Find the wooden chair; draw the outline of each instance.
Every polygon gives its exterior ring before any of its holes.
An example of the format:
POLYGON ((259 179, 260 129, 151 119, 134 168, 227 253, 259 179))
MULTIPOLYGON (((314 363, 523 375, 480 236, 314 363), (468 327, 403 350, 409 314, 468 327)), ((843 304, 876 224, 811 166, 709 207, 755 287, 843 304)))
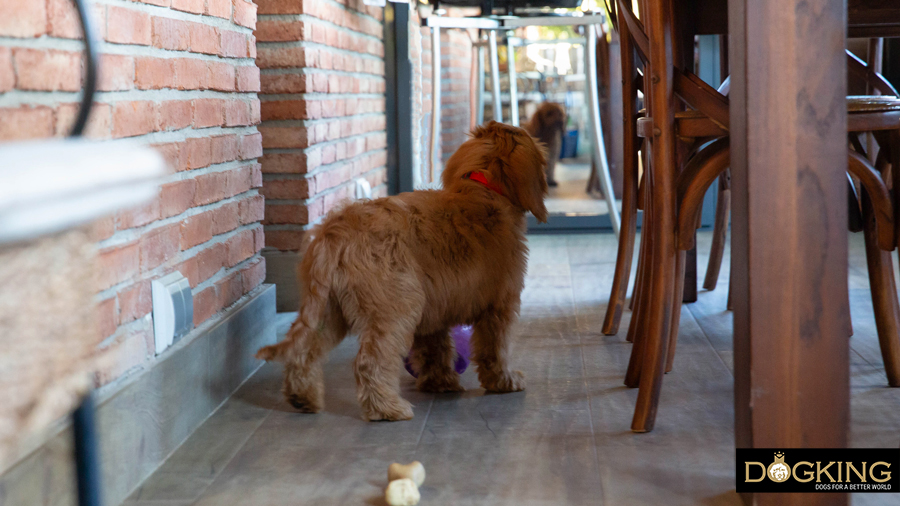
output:
MULTIPOLYGON (((684 69, 686 38, 676 27, 672 0, 642 0, 642 20, 622 0, 618 1, 617 21, 623 52, 623 68, 626 118, 632 118, 631 90, 638 86, 627 86, 629 78, 636 82, 632 47, 646 64, 643 83, 647 115, 636 119, 633 129, 626 123, 626 192, 622 200, 636 203, 643 197, 644 219, 634 312, 628 334, 634 344, 625 381, 626 385, 640 387, 632 427, 635 432, 652 431, 664 372, 671 369, 677 339, 684 268, 684 251, 693 247, 703 197, 709 186, 727 170, 730 158, 728 136, 729 109, 727 98, 684 69), (636 138, 642 136, 650 140, 650 164, 636 190, 636 138)), ((860 183, 866 231, 873 290, 883 354, 891 384, 900 368, 900 344, 896 332, 900 319, 890 259, 869 247, 892 248, 896 245, 894 210, 900 208, 892 199, 884 179, 888 159, 900 158, 900 116, 900 101, 850 99, 851 132, 868 132, 883 127, 893 133, 875 133, 884 152, 881 171, 875 170, 862 153, 849 153, 848 169, 860 183)), ((628 277, 618 269, 614 292, 617 304, 610 303, 613 322, 620 314, 628 277)), ((627 232, 620 243, 618 264, 629 267, 634 235, 625 227, 627 232)), ((860 72, 860 62, 851 62, 851 73, 860 72)), ((872 85, 884 87, 886 81, 877 81, 872 85)))

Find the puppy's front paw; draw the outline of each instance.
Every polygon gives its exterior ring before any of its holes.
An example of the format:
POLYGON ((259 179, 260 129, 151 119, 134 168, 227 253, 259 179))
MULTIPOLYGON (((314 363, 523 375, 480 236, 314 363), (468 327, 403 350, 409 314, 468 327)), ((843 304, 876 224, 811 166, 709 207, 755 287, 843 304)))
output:
POLYGON ((505 393, 521 391, 525 389, 525 379, 522 371, 509 371, 496 376, 486 381, 482 381, 482 385, 486 391, 496 393, 505 393))
POLYGON ((465 388, 459 384, 459 375, 454 372, 452 374, 437 376, 420 376, 417 381, 417 389, 422 392, 437 393, 464 392, 465 388))
POLYGON ((375 407, 370 407, 364 411, 364 419, 368 421, 399 421, 412 419, 414 415, 411 403, 399 397, 397 400, 375 407))

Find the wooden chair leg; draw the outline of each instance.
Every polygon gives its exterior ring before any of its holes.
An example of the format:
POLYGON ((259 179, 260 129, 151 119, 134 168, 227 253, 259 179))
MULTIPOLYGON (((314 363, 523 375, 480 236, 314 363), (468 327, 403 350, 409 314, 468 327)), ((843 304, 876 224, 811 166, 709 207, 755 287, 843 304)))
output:
POLYGON ((731 196, 730 183, 730 170, 726 170, 719 178, 716 211, 713 236, 713 241, 703 286, 707 290, 714 290, 717 284, 725 249, 728 224, 729 220, 731 196))
POLYGON ((601 331, 606 335, 617 335, 627 295, 628 282, 630 278, 636 232, 638 184, 638 154, 639 140, 637 136, 635 118, 637 97, 634 82, 636 77, 633 46, 626 26, 620 34, 621 60, 623 83, 623 111, 624 121, 623 128, 624 148, 623 167, 623 188, 620 235, 613 281, 603 325, 601 331))
POLYGON ((624 384, 632 389, 639 386, 640 379, 643 362, 644 339, 646 316, 649 309, 650 279, 649 273, 652 262, 651 252, 653 241, 651 230, 653 219, 651 207, 647 206, 644 216, 644 225, 642 230, 641 251, 642 261, 644 268, 638 281, 640 285, 636 284, 634 292, 636 299, 635 308, 633 312, 626 339, 633 344, 624 384))
POLYGON ((685 272, 688 252, 683 251, 679 251, 677 260, 676 285, 674 295, 672 301, 671 322, 669 330, 669 341, 667 355, 665 372, 668 373, 672 371, 678 337, 683 299, 680 295, 683 293, 686 276, 685 272))
POLYGON ((900 387, 900 310, 891 256, 891 252, 879 248, 876 232, 874 210, 864 189, 862 192, 865 242, 870 287, 879 342, 889 385, 893 387, 900 387))

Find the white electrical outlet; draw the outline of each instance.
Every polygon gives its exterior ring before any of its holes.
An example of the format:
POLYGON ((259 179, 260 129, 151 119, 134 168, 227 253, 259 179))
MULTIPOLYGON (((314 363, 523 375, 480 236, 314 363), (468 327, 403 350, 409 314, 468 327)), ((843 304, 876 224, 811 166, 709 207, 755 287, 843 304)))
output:
POLYGON ((356 182, 355 196, 357 200, 362 199, 372 199, 372 191, 370 183, 366 179, 362 178, 358 178, 354 181, 356 182))
POLYGON ((160 353, 173 344, 176 339, 181 337, 193 328, 193 304, 191 288, 187 279, 180 272, 176 271, 151 282, 153 313, 154 334, 156 354, 160 353))

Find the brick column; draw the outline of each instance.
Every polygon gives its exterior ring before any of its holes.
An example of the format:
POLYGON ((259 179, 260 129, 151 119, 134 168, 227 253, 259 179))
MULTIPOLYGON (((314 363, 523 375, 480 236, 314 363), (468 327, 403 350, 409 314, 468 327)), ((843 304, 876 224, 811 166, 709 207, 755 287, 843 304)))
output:
POLYGON ((266 241, 264 253, 269 265, 267 281, 277 283, 279 311, 296 311, 299 299, 295 276, 297 263, 305 235, 330 210, 342 202, 355 198, 357 179, 369 181, 373 198, 386 195, 386 151, 382 9, 365 6, 361 0, 259 0, 259 20, 256 33, 259 43, 257 63, 261 69, 262 124, 259 129, 263 136, 263 193, 266 198, 265 223, 266 241))

